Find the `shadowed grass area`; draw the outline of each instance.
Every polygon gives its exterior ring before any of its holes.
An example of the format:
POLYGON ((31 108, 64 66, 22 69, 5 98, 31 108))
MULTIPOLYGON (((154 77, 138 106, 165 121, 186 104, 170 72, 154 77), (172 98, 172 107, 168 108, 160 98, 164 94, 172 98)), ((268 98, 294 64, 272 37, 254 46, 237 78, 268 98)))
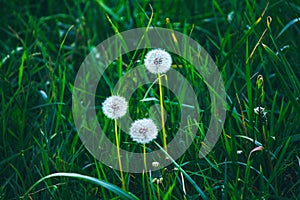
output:
MULTIPOLYGON (((125 1, 81 0, 67 1, 26 1, 1 1, 0 32, 0 177, 0 199, 110 199, 128 198, 155 199, 300 199, 300 99, 300 2, 296 0, 284 1, 250 1, 222 0, 188 2, 180 0, 150 1, 129 0, 125 1), (76 74, 85 57, 101 42, 117 33, 139 27, 156 26, 178 31, 191 37, 204 47, 216 63, 224 81, 227 95, 227 117, 221 136, 213 149, 205 158, 199 159, 199 154, 210 120, 210 101, 206 86, 201 75, 185 59, 172 55, 174 69, 183 74, 192 86, 199 100, 199 121, 190 121, 190 126, 196 126, 198 131, 195 139, 186 152, 169 167, 148 173, 140 174, 124 173, 127 192, 123 191, 120 173, 97 161, 82 144, 73 121, 72 108, 72 95, 76 74)), ((105 72, 105 77, 99 81, 96 97, 96 109, 98 120, 104 131, 111 141, 115 142, 113 122, 105 117, 101 109, 102 102, 111 94, 113 87, 124 74, 142 63, 148 49, 127 53, 111 64, 105 72)), ((149 84, 137 89, 129 102, 129 112, 133 119, 159 115, 159 106, 157 113, 148 111, 150 106, 159 105, 159 89, 158 84, 149 84)), ((167 138, 168 142, 175 136, 180 118, 179 112, 181 108, 178 98, 164 86, 164 103, 167 138)), ((121 132, 121 148, 136 152, 143 152, 143 146, 132 141, 128 135, 121 132)), ((160 148, 154 142, 147 145, 148 151, 160 148)), ((163 147, 162 137, 158 137, 156 143, 163 147)))

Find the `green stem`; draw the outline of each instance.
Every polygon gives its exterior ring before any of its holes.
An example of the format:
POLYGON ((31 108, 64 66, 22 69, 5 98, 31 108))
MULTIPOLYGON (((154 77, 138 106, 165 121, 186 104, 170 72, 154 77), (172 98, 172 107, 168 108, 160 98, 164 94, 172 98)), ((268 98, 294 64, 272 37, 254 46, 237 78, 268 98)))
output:
POLYGON ((146 144, 143 144, 143 149, 144 163, 144 168, 146 174, 147 172, 147 168, 146 155, 146 144))
POLYGON ((164 117, 164 113, 163 100, 162 85, 161 78, 160 74, 158 74, 159 90, 160 98, 160 102, 161 118, 162 131, 163 135, 163 143, 164 149, 167 153, 167 143, 166 136, 167 138, 166 134, 164 120, 165 122, 164 117))
POLYGON ((159 184, 161 183, 155 185, 157 185, 157 199, 160 200, 160 195, 159 184))
POLYGON ((148 169, 147 171, 147 167, 146 152, 147 154, 146 148, 146 144, 143 144, 143 148, 144 164, 144 172, 146 180, 149 193, 149 199, 153 199, 152 196, 151 187, 149 183, 150 181, 148 176, 147 173, 148 169))
POLYGON ((122 165, 120 155, 120 147, 118 134, 117 127, 117 121, 115 118, 115 134, 116 142, 117 150, 117 154, 119 166, 120 173, 122 181, 122 187, 125 192, 126 190, 125 181, 123 173, 122 165))

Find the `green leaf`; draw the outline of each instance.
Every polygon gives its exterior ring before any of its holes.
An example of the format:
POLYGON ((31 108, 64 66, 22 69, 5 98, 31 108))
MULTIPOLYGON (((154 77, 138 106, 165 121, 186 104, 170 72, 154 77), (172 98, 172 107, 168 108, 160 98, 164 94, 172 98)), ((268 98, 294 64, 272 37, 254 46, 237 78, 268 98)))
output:
POLYGON ((127 199, 131 200, 134 199, 138 200, 138 197, 130 193, 128 193, 123 190, 117 186, 107 182, 105 182, 96 178, 88 176, 75 173, 55 173, 44 177, 38 180, 35 184, 30 187, 24 195, 23 197, 27 196, 29 193, 31 191, 40 183, 47 179, 55 177, 66 177, 79 179, 105 188, 113 192, 118 195, 123 199, 127 199))

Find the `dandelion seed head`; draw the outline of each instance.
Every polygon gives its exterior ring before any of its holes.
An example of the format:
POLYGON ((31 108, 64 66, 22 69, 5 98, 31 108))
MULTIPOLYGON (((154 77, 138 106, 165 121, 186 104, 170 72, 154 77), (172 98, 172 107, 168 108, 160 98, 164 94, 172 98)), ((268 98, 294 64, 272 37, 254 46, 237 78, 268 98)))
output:
POLYGON ((162 73, 166 73, 171 67, 172 63, 172 59, 170 54, 167 52, 161 49, 155 49, 148 52, 145 57, 144 64, 148 71, 154 74, 162 73))
POLYGON ((157 127, 153 121, 154 120, 148 119, 141 119, 135 121, 131 124, 130 131, 129 133, 132 139, 137 142, 143 144, 151 142, 151 141, 157 137, 158 133, 157 127))
POLYGON ((128 104, 124 97, 114 95, 109 97, 103 102, 102 106, 103 112, 108 118, 113 119, 117 119, 123 117, 126 113, 128 108, 128 104))

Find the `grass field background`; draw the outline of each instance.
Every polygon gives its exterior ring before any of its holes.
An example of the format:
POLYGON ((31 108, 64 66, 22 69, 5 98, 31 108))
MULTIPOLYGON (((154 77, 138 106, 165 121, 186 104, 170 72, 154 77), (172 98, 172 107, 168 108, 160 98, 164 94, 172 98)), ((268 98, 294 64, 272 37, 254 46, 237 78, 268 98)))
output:
MULTIPOLYGON (((85 0, 41 1, 0 1, 0 113, 0 199, 117 199, 121 198, 128 199, 300 199, 300 44, 300 2, 296 0, 262 1, 239 1, 235 0, 189 1, 178 0, 152 1, 138 1, 134 0, 122 1, 85 0), (179 58, 174 60, 174 66, 189 80, 200 100, 199 104, 204 111, 199 114, 201 120, 198 124, 198 133, 190 148, 168 168, 159 170, 154 173, 135 174, 125 173, 126 191, 122 191, 119 172, 108 167, 97 161, 83 146, 74 125, 72 113, 72 93, 76 74, 85 57, 101 42, 119 32, 139 27, 149 26, 162 27, 178 31, 191 37, 204 47, 216 63, 224 81, 227 95, 227 117, 221 136, 213 149, 205 158, 199 159, 198 155, 209 119, 209 102, 204 99, 209 94, 199 75, 190 65, 179 58), (256 107, 264 107, 266 112, 254 113, 256 107), (152 180, 163 178, 160 184, 152 180)), ((118 60, 108 68, 106 80, 100 80, 97 103, 100 109, 101 104, 111 93, 111 88, 126 71, 134 67, 129 56, 123 60, 118 60)), ((150 85, 146 85, 135 93, 130 102, 131 107, 130 114, 136 119, 138 115, 148 117, 147 111, 152 102, 140 102, 150 85)), ((174 138, 176 124, 179 120, 176 111, 180 109, 180 105, 171 105, 165 101, 169 139, 174 138)), ((108 137, 114 142, 113 122, 105 117, 99 108, 97 116, 108 137)), ((142 151, 142 147, 131 141, 128 135, 123 134, 121 147, 125 149, 129 147, 138 152, 142 151)), ((165 92, 168 100, 177 101, 173 94, 165 92)), ((136 60, 144 58, 146 51, 139 51, 136 60)), ((158 148, 152 142, 148 148, 158 148)), ((156 98, 159 94, 154 91, 151 95, 156 98)))

